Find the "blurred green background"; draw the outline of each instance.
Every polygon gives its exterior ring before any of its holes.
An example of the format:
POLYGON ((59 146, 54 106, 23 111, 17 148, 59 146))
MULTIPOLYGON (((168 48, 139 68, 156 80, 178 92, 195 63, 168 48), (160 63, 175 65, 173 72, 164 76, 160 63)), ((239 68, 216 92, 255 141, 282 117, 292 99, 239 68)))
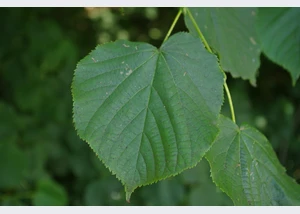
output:
MULTIPOLYGON (((120 39, 148 42, 159 47, 177 13, 177 8, 0 8, 1 27, 0 42, 0 205, 231 205, 231 200, 215 186, 211 180, 208 163, 204 159, 195 167, 175 177, 138 189, 133 193, 130 204, 125 201, 125 193, 121 184, 98 159, 86 143, 80 140, 74 129, 72 121, 72 99, 70 89, 74 70, 78 61, 90 52, 96 45, 120 39)), ((249 123, 263 132, 271 142, 281 162, 286 168, 289 175, 300 182, 300 83, 293 87, 288 73, 279 66, 275 65, 262 55, 257 83, 257 87, 252 87, 249 83, 240 79, 232 79, 228 74, 228 82, 232 95, 238 124, 249 123)), ((187 31, 182 16, 173 32, 187 31)), ((224 115, 231 116, 226 97, 222 111, 224 115)))

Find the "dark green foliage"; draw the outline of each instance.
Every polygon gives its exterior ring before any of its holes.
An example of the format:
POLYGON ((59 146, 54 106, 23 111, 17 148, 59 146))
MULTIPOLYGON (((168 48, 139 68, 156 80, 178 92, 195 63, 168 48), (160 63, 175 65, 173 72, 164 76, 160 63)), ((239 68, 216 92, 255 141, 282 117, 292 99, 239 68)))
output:
MULTIPOLYGON (((121 11, 117 8, 98 8, 94 9, 76 8, 0 8, 0 17, 4 20, 0 37, 0 185, 0 205, 233 205, 229 197, 219 190, 211 180, 208 164, 202 161, 194 168, 185 171, 177 176, 136 190, 130 204, 125 201, 125 193, 121 184, 101 162, 86 143, 80 140, 75 131, 72 116, 72 99, 70 91, 73 75, 77 62, 89 53, 96 45, 120 39, 150 43, 159 48, 164 36, 177 12, 177 8, 125 8, 121 11)), ((298 80, 294 88, 290 85, 291 80, 287 72, 261 55, 261 63, 255 88, 240 79, 232 79, 228 74, 227 78, 235 106, 238 123, 247 122, 264 133, 272 144, 281 162, 286 168, 289 175, 299 181, 300 177, 300 101, 300 85, 298 80)), ((181 17, 173 32, 187 31, 181 17)), ((221 111, 225 115, 230 115, 226 99, 221 111)))

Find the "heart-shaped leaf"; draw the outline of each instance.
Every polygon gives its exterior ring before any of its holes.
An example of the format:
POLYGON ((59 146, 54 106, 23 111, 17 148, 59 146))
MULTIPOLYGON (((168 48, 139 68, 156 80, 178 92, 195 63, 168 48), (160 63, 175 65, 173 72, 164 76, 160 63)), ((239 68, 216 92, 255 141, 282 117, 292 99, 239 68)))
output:
POLYGON ((300 186, 286 174, 284 169, 277 158, 271 145, 265 137, 257 130, 247 125, 239 127, 226 117, 221 116, 219 123, 220 133, 206 157, 210 163, 213 180, 223 191, 229 195, 236 205, 300 205, 300 186))
POLYGON ((216 123, 223 99, 223 90, 224 76, 220 70, 215 56, 207 52, 199 38, 187 33, 179 33, 169 38, 159 49, 148 44, 121 40, 99 46, 86 57, 80 61, 76 69, 72 87, 74 106, 74 120, 79 136, 86 141, 105 164, 125 186, 127 197, 139 186, 146 185, 179 173, 185 169, 195 166, 207 151, 218 133, 216 123))

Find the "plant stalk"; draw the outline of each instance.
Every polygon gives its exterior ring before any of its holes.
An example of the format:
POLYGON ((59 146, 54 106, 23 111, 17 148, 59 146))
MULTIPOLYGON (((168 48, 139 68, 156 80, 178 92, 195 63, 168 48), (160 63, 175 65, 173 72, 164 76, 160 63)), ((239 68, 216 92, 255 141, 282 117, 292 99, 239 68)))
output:
POLYGON ((163 39, 163 43, 168 39, 171 33, 174 28, 174 27, 176 24, 179 18, 182 13, 182 9, 180 8, 171 26, 164 40, 163 39))
MULTIPOLYGON (((185 10, 192 22, 196 30, 205 46, 208 51, 213 54, 213 53, 205 38, 196 22, 189 9, 187 8, 185 8, 185 10)), ((224 82, 224 86, 229 102, 230 109, 231 111, 232 120, 235 124, 236 122, 234 108, 230 92, 226 82, 226 79, 224 82)), ((223 72, 225 76, 226 78, 226 75, 223 69, 219 66, 222 72, 223 72)))
MULTIPOLYGON (((234 107, 232 101, 231 95, 228 87, 226 81, 224 82, 224 86, 227 96, 228 96, 229 104, 231 112, 233 122, 236 123, 235 116, 234 107)), ((223 69, 222 71, 224 72, 223 69)))

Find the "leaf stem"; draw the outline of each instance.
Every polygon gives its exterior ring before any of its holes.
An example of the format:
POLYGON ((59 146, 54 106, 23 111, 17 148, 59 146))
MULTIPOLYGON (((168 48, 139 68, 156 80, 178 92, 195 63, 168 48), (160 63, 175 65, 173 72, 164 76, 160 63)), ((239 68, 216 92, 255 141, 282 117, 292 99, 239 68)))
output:
MULTIPOLYGON (((197 32, 205 46, 208 51, 213 54, 213 53, 205 38, 196 22, 193 16, 188 8, 184 8, 184 9, 188 15, 192 22, 197 32)), ((236 123, 235 116, 234 108, 230 92, 226 82, 226 78, 225 78, 224 85, 225 90, 229 101, 230 110, 231 110, 232 121, 235 123, 236 123)), ((224 73, 225 77, 226 77, 226 75, 223 69, 219 66, 222 72, 224 73)))
POLYGON ((196 30, 204 44, 207 49, 211 54, 212 52, 212 51, 206 40, 201 31, 195 20, 190 11, 188 8, 185 8, 185 9, 187 12, 196 30))
POLYGON ((162 41, 164 42, 168 39, 171 33, 179 18, 182 13, 182 9, 180 8, 171 26, 164 40, 162 41))
MULTIPOLYGON (((230 92, 228 87, 226 81, 224 82, 224 86, 229 102, 229 104, 231 112, 233 122, 236 123, 235 116, 234 108, 230 92)), ((222 71, 224 72, 223 69, 222 71)))

